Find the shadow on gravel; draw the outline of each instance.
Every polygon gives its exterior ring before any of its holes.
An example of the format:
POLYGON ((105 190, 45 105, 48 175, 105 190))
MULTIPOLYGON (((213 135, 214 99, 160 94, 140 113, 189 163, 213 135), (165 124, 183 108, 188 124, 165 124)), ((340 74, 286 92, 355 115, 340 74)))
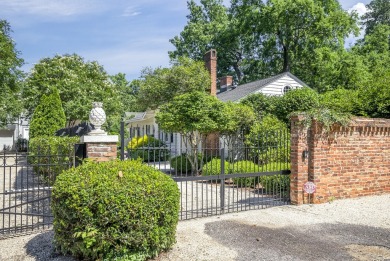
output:
POLYGON ((26 252, 28 255, 34 257, 35 260, 39 260, 62 261, 71 261, 76 260, 69 256, 63 256, 55 252, 53 243, 54 233, 53 231, 48 231, 37 235, 28 241, 25 246, 26 252))
POLYGON ((238 260, 390 260, 390 229, 379 228, 347 224, 330 224, 326 223, 313 225, 277 228, 262 227, 254 225, 250 225, 231 221, 219 221, 217 222, 207 223, 205 227, 205 233, 220 243, 238 252, 238 260))

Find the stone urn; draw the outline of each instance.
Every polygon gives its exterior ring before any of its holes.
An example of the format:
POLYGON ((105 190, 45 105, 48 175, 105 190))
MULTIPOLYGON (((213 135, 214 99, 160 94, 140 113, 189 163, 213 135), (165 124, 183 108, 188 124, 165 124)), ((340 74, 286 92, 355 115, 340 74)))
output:
POLYGON ((88 134, 93 135, 105 135, 107 134, 103 129, 102 131, 101 126, 105 123, 106 119, 106 115, 102 107, 104 103, 100 102, 93 102, 92 105, 92 110, 90 111, 89 118, 90 123, 94 125, 94 130, 93 130, 88 134))

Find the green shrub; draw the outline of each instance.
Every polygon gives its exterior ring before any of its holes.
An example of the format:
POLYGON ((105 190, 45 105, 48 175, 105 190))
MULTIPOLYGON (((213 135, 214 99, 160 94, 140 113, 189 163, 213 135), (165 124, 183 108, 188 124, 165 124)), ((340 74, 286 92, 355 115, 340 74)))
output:
MULTIPOLYGON (((261 176, 260 178, 260 182, 266 193, 274 194, 277 193, 285 194, 289 192, 290 184, 290 176, 288 175, 274 175, 270 176, 261 176)), ((290 168, 290 163, 284 162, 273 162, 275 163, 270 163, 262 166, 262 171, 272 171, 289 170, 290 168)))
POLYGON ((148 162, 165 161, 169 159, 170 153, 164 142, 155 138, 145 135, 144 136, 136 137, 132 138, 128 144, 128 148, 129 158, 134 159, 141 158, 144 162, 148 162))
MULTIPOLYGON (((251 161, 243 160, 244 161, 240 161, 230 164, 229 173, 233 174, 238 173, 251 173, 258 172, 260 171, 260 167, 256 164, 251 161)), ((258 177, 241 177, 237 178, 233 178, 233 183, 237 185, 237 186, 246 187, 251 187, 255 186, 258 180, 258 177)))
POLYGON ((287 124, 289 123, 289 118, 291 113, 301 111, 306 111, 315 108, 319 107, 320 101, 319 94, 314 90, 308 87, 301 88, 295 89, 288 92, 284 95, 279 98, 274 105, 274 112, 270 112, 278 117, 277 118, 287 124))
POLYGON ((191 164, 185 154, 181 154, 183 155, 177 156, 175 157, 170 159, 170 165, 176 172, 181 173, 186 173, 191 172, 191 164))
POLYGON ((290 157, 290 152, 289 148, 290 144, 290 134, 287 127, 285 123, 284 123, 279 120, 273 115, 268 114, 262 118, 262 120, 254 124, 251 128, 249 134, 246 135, 246 139, 245 143, 249 146, 249 156, 254 159, 254 161, 260 164, 266 164, 270 162, 281 162, 288 161, 290 157))
POLYGON ((54 183, 56 176, 64 170, 68 169, 72 165, 74 157, 74 145, 79 141, 79 137, 49 137, 46 136, 42 137, 37 137, 30 139, 29 143, 28 152, 28 161, 31 166, 33 166, 34 173, 42 177, 45 182, 50 185, 54 183))
MULTIPOLYGON (((258 183, 260 183, 267 193, 275 193, 285 191, 289 188, 290 180, 288 175, 273 175, 271 176, 249 177, 245 177, 233 178, 234 184, 244 187, 254 187, 258 183)), ((233 174, 238 173, 245 173, 266 172, 286 170, 290 170, 290 163, 284 162, 275 162, 266 164, 260 166, 250 161, 240 161, 230 165, 229 173, 233 174)))
POLYGON ((35 109, 30 123, 30 139, 33 138, 43 136, 54 136, 55 132, 60 129, 65 127, 66 119, 64 111, 62 105, 58 90, 54 88, 49 95, 43 94, 40 100, 38 105, 35 109))
MULTIPOLYGON (((215 158, 205 164, 202 169, 202 175, 204 176, 219 175, 221 172, 221 159, 217 158, 215 158)), ((225 170, 225 174, 228 174, 229 172, 229 163, 228 161, 224 161, 225 170)))
POLYGON ((176 183, 170 177, 151 167, 146 166, 140 161, 128 160, 130 161, 115 161, 100 163, 88 162, 76 168, 69 169, 58 176, 53 188, 52 201, 52 208, 54 219, 55 246, 62 254, 70 254, 80 259, 95 260, 99 259, 116 260, 143 260, 156 256, 159 252, 169 249, 175 242, 175 233, 178 220, 180 193, 176 183))
MULTIPOLYGON (((173 158, 171 158, 170 163, 171 168, 173 168, 176 172, 181 173, 187 173, 191 172, 192 168, 191 164, 185 153, 182 154, 173 158)), ((198 156, 198 166, 200 166, 202 162, 203 164, 209 161, 211 157, 207 157, 199 153, 198 156)))
POLYGON ((140 158, 143 162, 151 162, 166 161, 170 158, 170 153, 168 149, 166 148, 155 148, 149 147, 151 148, 144 148, 133 150, 129 150, 129 157, 132 159, 136 159, 140 158))

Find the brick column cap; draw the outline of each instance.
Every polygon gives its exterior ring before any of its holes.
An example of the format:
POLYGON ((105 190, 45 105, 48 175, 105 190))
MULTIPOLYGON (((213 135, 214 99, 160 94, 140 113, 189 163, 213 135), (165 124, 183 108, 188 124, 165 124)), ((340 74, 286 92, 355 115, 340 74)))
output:
POLYGON ((96 135, 85 135, 80 137, 80 142, 83 143, 117 143, 119 140, 119 136, 117 135, 100 135, 102 136, 96 135))

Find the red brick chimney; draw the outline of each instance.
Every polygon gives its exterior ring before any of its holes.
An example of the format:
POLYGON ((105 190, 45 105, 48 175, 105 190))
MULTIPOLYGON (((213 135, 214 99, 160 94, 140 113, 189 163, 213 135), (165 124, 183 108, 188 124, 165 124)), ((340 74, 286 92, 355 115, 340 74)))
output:
POLYGON ((205 53, 204 57, 205 65, 209 72, 210 72, 211 82, 210 94, 213 96, 216 96, 217 88, 217 53, 215 49, 212 49, 205 53))
POLYGON ((233 76, 222 76, 224 77, 220 78, 220 86, 221 88, 224 87, 232 86, 233 84, 233 76))

